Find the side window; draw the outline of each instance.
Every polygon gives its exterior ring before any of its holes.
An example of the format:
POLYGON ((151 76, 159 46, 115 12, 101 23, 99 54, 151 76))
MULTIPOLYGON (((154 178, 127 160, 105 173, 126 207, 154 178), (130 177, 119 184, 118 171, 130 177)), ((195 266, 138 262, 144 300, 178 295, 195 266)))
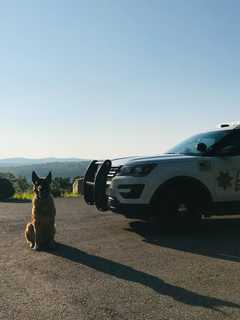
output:
POLYGON ((199 143, 204 143, 207 147, 208 148, 215 144, 216 140, 214 136, 212 137, 204 137, 198 141, 196 142, 199 143))
POLYGON ((235 134, 229 137, 225 142, 220 151, 223 155, 224 154, 231 156, 231 155, 234 156, 240 155, 240 130, 237 130, 235 134))

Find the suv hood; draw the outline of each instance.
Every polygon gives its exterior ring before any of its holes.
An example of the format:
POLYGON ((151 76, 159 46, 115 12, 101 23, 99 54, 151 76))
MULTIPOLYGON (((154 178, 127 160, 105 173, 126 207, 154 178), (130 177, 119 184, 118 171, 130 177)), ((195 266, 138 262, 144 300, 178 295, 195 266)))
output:
POLYGON ((112 160, 112 166, 115 167, 122 166, 127 164, 130 165, 147 163, 151 162, 152 163, 158 163, 162 161, 180 160, 187 159, 195 158, 196 156, 185 155, 179 154, 164 154, 155 156, 137 157, 127 157, 115 159, 112 160))

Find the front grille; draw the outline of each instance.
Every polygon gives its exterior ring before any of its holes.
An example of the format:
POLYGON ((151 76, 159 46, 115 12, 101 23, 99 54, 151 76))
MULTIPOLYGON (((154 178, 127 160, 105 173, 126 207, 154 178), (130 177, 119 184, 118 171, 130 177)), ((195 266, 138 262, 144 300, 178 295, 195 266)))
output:
POLYGON ((119 172, 121 168, 121 166, 117 166, 119 167, 111 167, 111 168, 107 176, 107 181, 111 181, 119 172))

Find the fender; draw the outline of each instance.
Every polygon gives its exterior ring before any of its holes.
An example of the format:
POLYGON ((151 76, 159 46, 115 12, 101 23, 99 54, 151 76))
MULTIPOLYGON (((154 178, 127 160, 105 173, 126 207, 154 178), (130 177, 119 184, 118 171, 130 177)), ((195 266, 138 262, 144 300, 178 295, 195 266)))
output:
POLYGON ((196 178, 185 176, 177 176, 166 181, 158 187, 156 191, 154 193, 151 200, 152 204, 156 199, 158 197, 166 191, 170 189, 172 187, 178 187, 182 189, 185 187, 190 188, 190 190, 198 190, 200 194, 201 193, 204 194, 204 199, 208 205, 212 204, 212 198, 211 193, 207 187, 206 185, 196 178))

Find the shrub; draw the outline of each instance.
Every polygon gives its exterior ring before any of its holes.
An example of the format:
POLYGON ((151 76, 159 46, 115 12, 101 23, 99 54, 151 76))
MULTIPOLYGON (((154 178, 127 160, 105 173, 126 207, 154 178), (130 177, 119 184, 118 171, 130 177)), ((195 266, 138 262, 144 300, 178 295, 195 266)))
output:
POLYGON ((28 182, 25 177, 21 176, 17 177, 10 173, 9 172, 5 173, 0 172, 0 178, 6 179, 10 181, 10 182, 13 186, 15 190, 15 192, 19 193, 23 193, 31 191, 31 186, 28 182))
POLYGON ((71 192, 72 185, 70 179, 70 178, 55 177, 57 178, 53 179, 51 189, 52 189, 52 193, 54 197, 61 197, 66 192, 71 192))
POLYGON ((15 186, 16 192, 18 192, 23 193, 28 191, 31 190, 31 186, 27 181, 25 177, 21 176, 20 176, 16 178, 15 186))
POLYGON ((56 198, 57 197, 61 197, 62 195, 62 194, 61 190, 57 189, 52 189, 51 191, 52 195, 56 198))
POLYGON ((11 182, 5 178, 0 178, 0 198, 1 200, 5 200, 11 197, 15 194, 15 191, 13 186, 11 182))

